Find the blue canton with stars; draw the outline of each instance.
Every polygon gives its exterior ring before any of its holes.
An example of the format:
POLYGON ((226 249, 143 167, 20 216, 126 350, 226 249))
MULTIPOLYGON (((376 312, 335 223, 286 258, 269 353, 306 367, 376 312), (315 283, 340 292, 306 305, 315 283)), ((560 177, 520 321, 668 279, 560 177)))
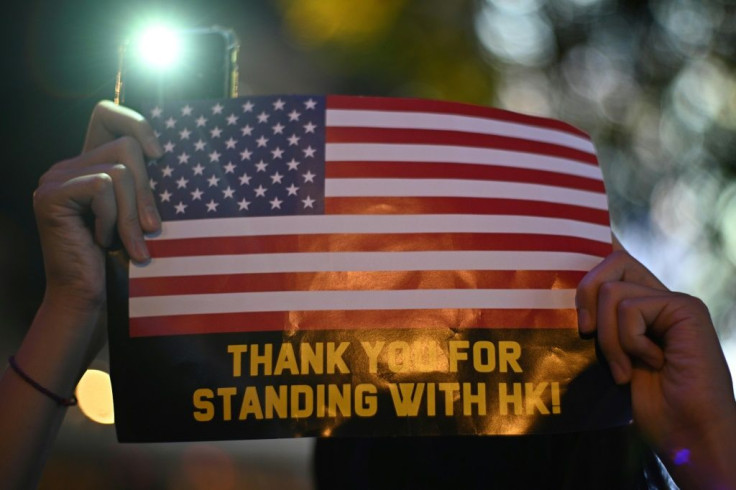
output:
POLYGON ((152 125, 165 151, 164 157, 148 165, 150 182, 162 219, 169 220, 256 216, 269 216, 324 213, 325 96, 257 96, 222 100, 168 102, 144 109, 145 115, 152 125))

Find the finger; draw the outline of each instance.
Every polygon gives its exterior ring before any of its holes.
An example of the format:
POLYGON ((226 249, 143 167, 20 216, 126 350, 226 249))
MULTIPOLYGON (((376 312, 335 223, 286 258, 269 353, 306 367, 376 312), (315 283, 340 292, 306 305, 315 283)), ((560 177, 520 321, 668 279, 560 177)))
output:
POLYGON ((71 218, 79 221, 91 209, 95 222, 94 242, 103 248, 111 243, 117 215, 117 209, 111 176, 103 173, 87 174, 60 182, 47 181, 36 190, 33 195, 34 210, 41 234, 46 228, 57 226, 59 222, 71 218))
POLYGON ((599 288, 596 314, 597 336, 599 348, 607 362, 615 382, 621 384, 629 381, 631 374, 631 362, 621 346, 618 329, 619 324, 618 317, 618 306, 619 296, 616 291, 618 283, 606 282, 599 288))
POLYGON ((161 221, 149 183, 148 176, 141 147, 137 141, 130 137, 123 137, 107 143, 89 152, 72 159, 67 160, 58 164, 41 178, 42 183, 49 180, 61 181, 91 172, 97 172, 94 168, 98 165, 113 162, 122 164, 128 169, 133 178, 136 204, 139 213, 138 217, 145 232, 152 233, 159 230, 161 221))
POLYGON ((641 360, 654 369, 660 369, 664 362, 664 352, 651 337, 661 334, 651 327, 661 311, 677 294, 632 283, 620 281, 606 283, 600 287, 598 303, 597 333, 600 350, 608 363, 615 381, 619 383, 630 382, 632 371, 632 358, 641 360))
POLYGON ((618 250, 611 254, 589 272, 585 276, 578 285, 576 297, 579 330, 582 335, 590 335, 597 327, 596 323, 597 317, 599 291, 602 286, 608 282, 615 281, 621 281, 633 283, 660 290, 667 291, 667 289, 649 270, 623 250, 618 250))
POLYGON ((60 196, 61 199, 67 199, 75 203, 80 214, 87 208, 91 209, 94 217, 94 240, 102 248, 110 246, 113 240, 116 220, 117 220, 117 208, 112 179, 107 173, 97 173, 80 176, 69 180, 60 186, 63 192, 60 196))
POLYGON ((672 298, 666 297, 649 297, 628 298, 621 300, 618 306, 619 340, 624 351, 630 356, 642 360, 652 368, 656 370, 661 369, 664 363, 664 353, 661 347, 654 342, 651 337, 654 333, 650 327, 672 298))
POLYGON ((123 136, 131 136, 139 142, 146 156, 150 158, 159 158, 164 152, 152 128, 142 115, 128 108, 117 105, 110 101, 102 101, 97 104, 92 113, 83 148, 84 153, 123 136))
POLYGON ((619 237, 615 234, 613 233, 611 234, 612 238, 612 245, 613 251, 625 251, 625 249, 618 238, 619 237))
MULTIPOLYGON (((115 217, 112 221, 125 248, 132 259, 139 262, 147 261, 150 257, 145 242, 142 228, 139 219, 139 215, 137 207, 135 183, 129 168, 121 164, 102 164, 88 169, 96 174, 104 174, 110 177, 114 191, 114 196, 116 211, 115 217)), ((110 222, 98 223, 96 218, 95 225, 95 233, 97 233, 97 226, 101 224, 107 232, 110 222)), ((106 242, 107 247, 111 242, 106 242)))
POLYGON ((116 229, 125 249, 134 261, 145 262, 150 258, 138 217, 135 186, 131 173, 127 167, 121 164, 101 164, 83 169, 69 169, 69 174, 76 171, 77 175, 72 175, 59 186, 62 190, 59 197, 77 204, 76 212, 81 215, 88 206, 94 215, 94 232, 95 242, 103 248, 110 246, 116 229))

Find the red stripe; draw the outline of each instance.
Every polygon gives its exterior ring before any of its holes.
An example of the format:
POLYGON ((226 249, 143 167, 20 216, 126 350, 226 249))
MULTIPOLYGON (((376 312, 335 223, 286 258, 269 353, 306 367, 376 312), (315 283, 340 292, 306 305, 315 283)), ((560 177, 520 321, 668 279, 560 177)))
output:
POLYGON ((327 197, 325 201, 325 213, 334 215, 343 214, 400 214, 404 215, 423 214, 435 214, 440 215, 453 214, 532 216, 567 219, 609 226, 609 216, 606 210, 596 209, 566 204, 503 199, 466 198, 456 197, 429 198, 417 197, 366 197, 362 198, 350 197, 327 197))
POLYGON ((480 117, 506 122, 513 122, 543 128, 559 130, 588 139, 588 134, 564 122, 546 118, 517 113, 496 108, 485 107, 458 102, 405 98, 387 98, 331 95, 327 97, 327 109, 379 110, 385 111, 420 112, 439 113, 480 117))
POLYGON ((439 145, 445 145, 463 147, 488 148, 496 150, 512 151, 564 158, 590 164, 597 165, 597 159, 595 154, 582 151, 571 148, 550 143, 524 139, 455 131, 384 128, 327 127, 326 132, 326 143, 381 143, 439 145))
POLYGON ((575 309, 550 309, 468 310, 438 309, 434 310, 418 310, 384 311, 380 310, 252 313, 218 314, 130 318, 130 336, 135 337, 270 331, 359 329, 406 329, 410 328, 483 329, 525 328, 534 329, 567 329, 578 328, 575 309))
POLYGON ((578 271, 437 271, 366 271, 299 273, 267 273, 142 278, 131 278, 129 285, 129 296, 136 297, 171 295, 237 293, 285 291, 407 290, 438 289, 574 289, 586 273, 578 271))
POLYGON ((325 164, 326 178, 401 178, 424 179, 454 179, 530 183, 605 193, 604 181, 598 179, 594 179, 548 171, 489 165, 427 162, 370 162, 366 161, 356 162, 330 161, 325 164))
POLYGON ((476 233, 410 233, 393 235, 373 234, 334 234, 250 236, 199 238, 148 241, 147 246, 153 258, 170 257, 245 254, 313 252, 407 251, 431 251, 448 250, 453 251, 476 250, 549 251, 576 252, 604 257, 610 252, 611 244, 580 238, 551 235, 476 233))

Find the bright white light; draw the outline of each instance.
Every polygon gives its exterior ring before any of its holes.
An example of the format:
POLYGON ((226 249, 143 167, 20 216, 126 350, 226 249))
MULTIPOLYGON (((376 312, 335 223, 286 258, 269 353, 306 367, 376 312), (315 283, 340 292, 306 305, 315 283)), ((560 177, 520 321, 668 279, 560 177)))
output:
POLYGON ((152 66, 162 69, 169 67, 176 63, 180 52, 180 40, 174 31, 162 26, 155 26, 143 32, 139 39, 137 48, 140 56, 145 62, 152 66))

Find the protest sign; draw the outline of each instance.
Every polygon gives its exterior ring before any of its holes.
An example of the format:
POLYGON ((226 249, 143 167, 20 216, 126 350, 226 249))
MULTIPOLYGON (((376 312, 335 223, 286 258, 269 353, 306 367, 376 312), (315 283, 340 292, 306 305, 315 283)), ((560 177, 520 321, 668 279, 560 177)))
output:
POLYGON ((576 285, 584 274, 612 250, 605 190, 592 143, 584 133, 559 121, 464 104, 414 99, 337 96, 264 96, 212 101, 181 101, 149 108, 147 115, 167 153, 147 167, 163 223, 162 232, 146 241, 153 259, 147 265, 128 264, 123 252, 111 253, 108 267, 111 363, 118 437, 123 441, 161 441, 350 435, 523 434, 582 430, 625 424, 630 418, 627 398, 596 359, 594 342, 578 337, 574 299, 576 285))

